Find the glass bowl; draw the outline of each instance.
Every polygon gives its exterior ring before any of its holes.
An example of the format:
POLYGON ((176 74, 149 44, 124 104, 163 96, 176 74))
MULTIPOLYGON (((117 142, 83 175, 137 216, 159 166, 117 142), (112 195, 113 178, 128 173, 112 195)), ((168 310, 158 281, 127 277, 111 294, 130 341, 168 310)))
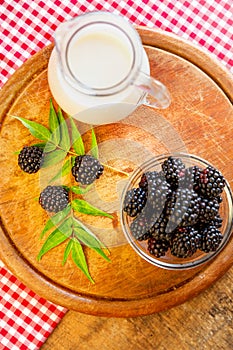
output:
MULTIPOLYGON (((180 158, 184 164, 186 168, 196 166, 202 170, 209 166, 215 167, 206 161, 194 155, 179 153, 175 154, 168 154, 155 157, 144 163, 133 172, 122 193, 120 213, 121 213, 121 223, 124 234, 127 240, 136 253, 148 262, 156 266, 167 269, 177 270, 193 268, 205 263, 211 260, 221 251, 227 243, 232 233, 233 223, 233 199, 230 187, 226 180, 225 186, 221 195, 222 201, 220 205, 219 213, 222 219, 222 225, 219 229, 222 235, 222 239, 220 244, 215 251, 206 252, 198 248, 191 256, 183 257, 178 257, 171 253, 171 246, 163 256, 157 257, 149 253, 147 246, 148 244, 148 240, 146 236, 143 240, 136 240, 131 231, 130 226, 135 219, 141 216, 146 207, 146 204, 142 212, 133 217, 129 216, 124 210, 124 202, 128 191, 138 187, 142 176, 144 173, 154 171, 163 173, 161 167, 164 161, 170 156, 174 158, 180 158)), ((176 224, 170 231, 177 228, 180 224, 176 224)), ((172 237, 172 234, 168 237, 172 237)), ((145 231, 148 232, 146 228, 145 231)))

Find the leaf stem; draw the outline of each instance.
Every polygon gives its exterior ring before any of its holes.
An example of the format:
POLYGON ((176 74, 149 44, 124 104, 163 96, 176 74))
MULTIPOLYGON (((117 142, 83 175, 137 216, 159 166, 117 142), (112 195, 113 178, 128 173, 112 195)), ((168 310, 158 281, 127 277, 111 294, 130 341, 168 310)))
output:
POLYGON ((104 167, 114 172, 125 175, 127 177, 131 176, 130 175, 130 174, 124 171, 117 168, 111 166, 105 163, 101 163, 104 167))
MULTIPOLYGON (((125 175, 127 177, 129 177, 130 174, 124 171, 117 168, 111 166, 105 163, 101 163, 104 167, 114 172, 125 175)), ((72 155, 76 157, 79 155, 77 153, 70 150, 68 151, 68 155, 72 155)))
POLYGON ((70 150, 69 149, 68 154, 75 156, 76 157, 79 155, 77 153, 70 150))

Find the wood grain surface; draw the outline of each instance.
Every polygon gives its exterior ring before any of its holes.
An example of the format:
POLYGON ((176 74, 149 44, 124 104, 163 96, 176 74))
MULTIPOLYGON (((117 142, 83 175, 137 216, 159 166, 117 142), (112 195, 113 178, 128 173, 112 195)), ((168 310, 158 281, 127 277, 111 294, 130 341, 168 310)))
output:
POLYGON ((212 286, 195 298, 181 305, 175 307, 169 310, 148 316, 131 318, 110 318, 91 316, 72 311, 68 312, 50 336, 40 350, 87 350, 91 349, 96 350, 172 350, 176 349, 181 350, 228 350, 232 349, 233 339, 233 330, 232 326, 233 318, 233 303, 232 299, 233 291, 233 269, 231 268, 223 277, 212 286))
MULTIPOLYGON (((46 174, 25 175, 17 166, 17 157, 13 156, 14 151, 21 149, 24 145, 34 143, 34 140, 18 121, 13 119, 10 115, 16 115, 48 125, 49 100, 51 96, 47 81, 47 64, 52 49, 51 45, 25 63, 5 86, 1 95, 1 117, 2 123, 0 147, 5 150, 1 157, 1 201, 0 205, 2 218, 1 225, 1 257, 6 264, 23 282, 40 295, 56 303, 81 312, 95 315, 124 317, 144 315, 161 311, 182 303, 203 291, 223 275, 233 264, 233 237, 215 260, 201 267, 184 271, 171 271, 157 268, 147 263, 134 253, 125 239, 120 226, 119 219, 113 224, 110 219, 81 217, 100 237, 110 249, 112 263, 108 264, 94 252, 86 250, 87 258, 91 274, 96 283, 92 286, 69 259, 65 266, 60 266, 64 249, 62 245, 45 255, 39 263, 36 258, 41 246, 39 235, 48 217, 35 200, 46 182, 46 174)), ((216 166, 224 175, 233 189, 232 169, 233 151, 233 117, 232 98, 233 84, 231 75, 223 68, 203 52, 171 35, 139 28, 151 65, 151 74, 163 82, 171 92, 172 104, 168 109, 158 112, 142 106, 131 116, 120 123, 95 127, 101 157, 111 165, 128 172, 153 154, 157 155, 173 151, 184 151, 200 156, 216 166)), ((124 175, 108 171, 97 182, 93 196, 95 203, 103 205, 103 209, 114 213, 119 206, 119 193, 116 189, 116 183, 121 183, 124 179, 124 175)), ((87 145, 90 140, 90 130, 79 122, 77 126, 83 130, 84 140, 87 145)))

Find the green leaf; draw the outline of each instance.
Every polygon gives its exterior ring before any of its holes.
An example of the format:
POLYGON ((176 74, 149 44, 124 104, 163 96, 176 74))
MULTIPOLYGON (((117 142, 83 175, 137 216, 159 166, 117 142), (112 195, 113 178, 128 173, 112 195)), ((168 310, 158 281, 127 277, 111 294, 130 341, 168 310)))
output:
POLYGON ((61 108, 59 106, 58 111, 58 113, 57 113, 59 121, 60 127, 60 136, 61 134, 60 142, 59 144, 61 148, 67 151, 70 149, 70 140, 69 133, 66 121, 63 116, 61 108))
POLYGON ((113 219, 113 216, 108 213, 101 210, 91 205, 91 204, 84 200, 80 199, 76 199, 71 202, 71 204, 72 208, 77 211, 81 213, 82 213, 95 216, 104 216, 113 219))
POLYGON ((50 183, 53 182, 58 179, 68 174, 71 170, 71 158, 68 158, 59 171, 50 181, 50 183))
POLYGON ((53 104, 52 99, 50 99, 50 103, 49 120, 49 125, 50 129, 52 132, 56 130, 59 126, 59 120, 53 104))
POLYGON ((100 255, 107 261, 110 262, 110 260, 103 250, 102 250, 100 241, 92 234, 92 235, 81 227, 78 223, 76 223, 74 229, 74 231, 78 239, 85 244, 85 245, 94 250, 100 255))
POLYGON ((46 153, 43 159, 42 168, 46 168, 46 167, 54 165, 58 163, 64 159, 66 157, 67 153, 66 151, 58 149, 56 149, 56 150, 49 153, 46 153))
POLYGON ((63 265, 65 264, 67 260, 73 246, 73 241, 71 238, 68 243, 64 252, 64 254, 62 264, 63 265))
POLYGON ((40 142, 42 143, 37 143, 30 145, 33 146, 41 148, 44 148, 45 147, 47 143, 45 142, 40 142))
POLYGON ((89 272, 89 271, 83 249, 81 245, 78 240, 74 239, 73 238, 72 253, 72 258, 74 262, 81 270, 92 283, 94 283, 94 281, 91 276, 89 272))
POLYGON ((59 120, 56 112, 53 105, 52 99, 50 99, 50 103, 49 120, 49 126, 52 133, 51 136, 50 141, 56 145, 56 147, 59 143, 60 139, 60 129, 59 120))
POLYGON ((94 158, 98 159, 99 157, 98 146, 96 136, 93 128, 92 127, 91 143, 91 154, 94 158))
POLYGON ((45 146, 44 148, 44 152, 47 153, 48 153, 55 150, 57 148, 56 144, 52 143, 53 142, 48 141, 45 146))
POLYGON ((63 223, 50 234, 45 242, 42 247, 38 255, 37 259, 40 260, 44 254, 45 254, 50 250, 54 248, 62 243, 72 234, 72 230, 70 222, 70 217, 63 222, 63 223))
POLYGON ((99 246, 104 249, 105 249, 109 250, 108 249, 101 241, 97 239, 92 231, 79 220, 77 218, 73 218, 73 228, 75 229, 79 229, 81 228, 91 236, 95 237, 98 241, 99 242, 99 246))
POLYGON ((70 120, 71 130, 71 143, 75 151, 78 155, 84 155, 85 153, 85 149, 83 141, 81 135, 78 130, 76 125, 72 117, 70 117, 69 120, 70 120))
POLYGON ((47 232, 53 227, 57 225, 63 220, 64 220, 66 216, 70 213, 71 209, 71 207, 69 204, 68 206, 61 211, 60 211, 51 217, 46 223, 41 233, 40 238, 42 239, 46 232, 47 232))
POLYGON ((66 162, 64 164, 61 170, 61 176, 65 176, 66 175, 70 172, 71 168, 71 158, 68 158, 66 162))
POLYGON ((51 134, 49 130, 47 128, 40 124, 36 122, 28 120, 27 119, 15 116, 12 117, 18 120, 29 130, 32 135, 38 139, 48 141, 50 138, 51 134))
POLYGON ((87 193, 91 188, 93 186, 92 184, 85 187, 86 188, 78 186, 73 186, 71 187, 71 191, 76 194, 78 194, 78 195, 87 193))
POLYGON ((71 156, 71 166, 73 167, 75 163, 75 160, 76 156, 71 156))

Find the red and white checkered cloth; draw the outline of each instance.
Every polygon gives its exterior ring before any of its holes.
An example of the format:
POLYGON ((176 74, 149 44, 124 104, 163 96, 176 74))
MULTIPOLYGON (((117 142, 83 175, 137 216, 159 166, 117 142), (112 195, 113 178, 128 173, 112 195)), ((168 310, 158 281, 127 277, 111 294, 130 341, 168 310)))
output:
POLYGON ((24 285, 4 267, 3 263, 0 261, 0 271, 1 275, 0 280, 1 301, 0 308, 0 349, 7 349, 13 350, 15 349, 30 350, 39 349, 63 316, 66 310, 60 306, 55 305, 38 296, 24 285))
POLYGON ((130 21, 136 24, 151 27, 159 28, 163 30, 172 32, 180 36, 204 47, 212 53, 233 72, 233 0, 170 0, 151 0, 135 1, 131 0, 119 1, 103 1, 89 0, 85 1, 67 0, 46 0, 41 1, 5 0, 0 7, 2 25, 0 42, 3 59, 1 63, 0 86, 4 84, 10 76, 21 64, 31 56, 53 40, 53 34, 58 24, 84 12, 98 10, 114 11, 114 12, 128 17, 130 21))
MULTIPOLYGON (((13 73, 19 67, 30 57, 52 41, 54 31, 60 23, 85 12, 97 10, 111 11, 125 16, 133 23, 172 32, 179 36, 205 48, 233 73, 233 0, 144 0, 140 1, 126 0, 109 1, 83 0, 36 0, 32 1, 22 0, 2 0, 0 4, 1 32, 0 39, 0 55, 1 59, 0 80, 0 87, 2 87, 13 73)), ((8 271, 1 261, 0 264, 0 350, 39 349, 51 332, 66 312, 65 308, 53 304, 39 297, 20 282, 8 271)))

